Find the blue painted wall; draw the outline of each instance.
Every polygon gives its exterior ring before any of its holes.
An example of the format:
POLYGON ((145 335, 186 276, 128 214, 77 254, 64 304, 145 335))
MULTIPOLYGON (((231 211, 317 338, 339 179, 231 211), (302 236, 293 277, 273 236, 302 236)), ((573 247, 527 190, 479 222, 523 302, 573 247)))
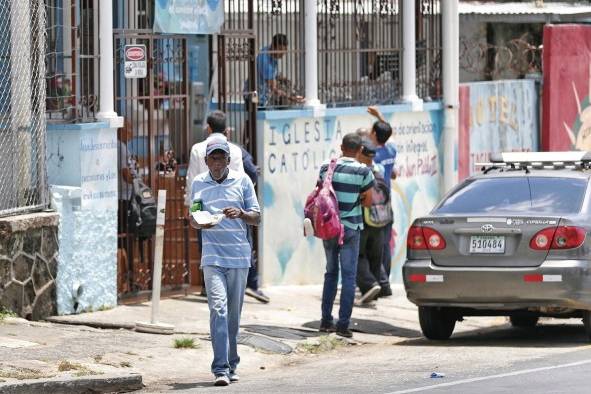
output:
POLYGON ((109 129, 105 123, 52 126, 48 128, 47 147, 48 175, 52 198, 52 206, 60 213, 59 238, 60 244, 57 281, 57 292, 58 314, 70 314, 116 306, 117 300, 117 192, 118 172, 117 165, 118 145, 115 129, 109 129))
MULTIPOLYGON (((262 181, 259 185, 259 199, 263 205, 263 219, 261 248, 263 280, 265 284, 306 284, 321 283, 325 267, 325 258, 322 243, 314 237, 304 238, 302 225, 304 202, 316 183, 320 165, 331 157, 340 156, 340 144, 343 136, 360 128, 370 128, 375 119, 368 115, 365 108, 322 109, 317 111, 305 110, 272 111, 259 113, 258 126, 258 139, 259 165, 262 170, 262 181)), ((443 167, 443 159, 440 152, 443 112, 439 103, 425 104, 425 111, 414 112, 406 105, 381 107, 382 112, 393 128, 394 133, 390 142, 396 145, 398 153, 396 168, 400 173, 399 178, 392 183, 392 197, 395 214, 393 249, 393 267, 391 281, 401 282, 401 266, 406 253, 406 237, 409 226, 416 217, 428 213, 440 198, 440 183, 443 167)))

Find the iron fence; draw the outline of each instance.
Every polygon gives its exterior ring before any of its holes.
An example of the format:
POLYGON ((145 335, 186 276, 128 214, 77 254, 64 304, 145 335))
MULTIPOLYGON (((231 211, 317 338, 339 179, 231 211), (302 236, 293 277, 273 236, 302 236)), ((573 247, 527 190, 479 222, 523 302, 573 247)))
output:
POLYGON ((44 117, 45 99, 45 66, 44 62, 45 48, 45 10, 43 0, 32 0, 27 2, 15 1, 0 1, 0 217, 47 207, 47 194, 45 164, 45 121, 44 117))
MULTIPOLYGON (((191 230, 186 219, 186 209, 184 205, 185 179, 191 147, 196 137, 192 135, 190 127, 190 93, 188 45, 189 37, 184 35, 160 34, 152 32, 154 20, 154 0, 112 0, 114 13, 115 109, 126 120, 122 130, 129 140, 124 145, 119 157, 119 165, 126 163, 147 184, 154 190, 167 190, 164 242, 162 284, 164 288, 176 288, 188 284, 199 260, 196 233, 191 230), (147 76, 143 78, 124 78, 125 50, 127 45, 145 46, 147 61, 147 76)), ((126 202, 120 200, 118 246, 121 257, 118 272, 120 294, 129 294, 149 289, 152 285, 153 251, 153 239, 137 239, 127 215, 126 202)), ((120 179, 120 191, 127 187, 124 181, 120 179)))
POLYGON ((47 28, 46 82, 46 117, 48 122, 59 123, 94 121, 98 110, 99 74, 99 49, 98 36, 99 14, 99 0, 46 0, 47 28))
POLYGON ((400 0, 319 0, 318 6, 319 62, 319 96, 321 101, 329 106, 380 104, 390 104, 396 102, 401 94, 402 30, 400 0))
POLYGON ((416 2, 416 59, 417 95, 427 101, 439 99, 442 97, 442 85, 441 81, 442 75, 442 34, 441 11, 440 0, 421 0, 416 2))

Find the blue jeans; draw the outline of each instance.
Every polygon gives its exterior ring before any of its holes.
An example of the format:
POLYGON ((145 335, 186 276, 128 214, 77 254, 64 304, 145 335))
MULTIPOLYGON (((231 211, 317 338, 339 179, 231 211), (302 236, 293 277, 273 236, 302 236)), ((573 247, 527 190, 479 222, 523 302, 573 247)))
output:
POLYGON ((241 312, 243 303, 248 268, 238 269, 225 268, 214 266, 204 266, 203 270, 207 291, 207 295, 210 314, 210 331, 214 357, 211 368, 214 375, 228 375, 230 371, 235 371, 240 361, 237 351, 237 340, 239 329, 241 312))
POLYGON ((355 289, 355 284, 359 251, 360 235, 361 231, 345 228, 344 240, 343 245, 339 246, 337 238, 323 242, 327 261, 322 298, 322 320, 321 324, 325 326, 333 323, 332 310, 337 291, 339 272, 339 263, 340 263, 342 282, 339 315, 339 319, 336 325, 338 329, 347 329, 349 325, 354 301, 355 289))

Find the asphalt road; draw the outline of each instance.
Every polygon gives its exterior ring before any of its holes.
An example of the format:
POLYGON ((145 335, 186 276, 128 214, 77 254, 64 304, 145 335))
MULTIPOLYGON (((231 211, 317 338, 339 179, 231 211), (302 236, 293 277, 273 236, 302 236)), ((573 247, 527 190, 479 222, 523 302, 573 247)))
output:
POLYGON ((591 374, 591 350, 581 324, 576 320, 570 320, 566 323, 554 320, 530 330, 513 329, 508 324, 498 327, 461 332, 447 341, 433 342, 420 338, 408 339, 373 345, 351 346, 324 354, 295 365, 287 365, 282 369, 270 371, 261 371, 255 375, 243 376, 241 382, 226 388, 213 388, 210 381, 189 381, 172 383, 154 388, 157 392, 168 391, 179 393, 208 392, 240 392, 275 393, 279 392, 310 393, 387 393, 391 394, 420 392, 437 393, 590 393, 591 389, 588 378, 591 374), (444 374, 442 378, 430 378, 432 371, 444 374))

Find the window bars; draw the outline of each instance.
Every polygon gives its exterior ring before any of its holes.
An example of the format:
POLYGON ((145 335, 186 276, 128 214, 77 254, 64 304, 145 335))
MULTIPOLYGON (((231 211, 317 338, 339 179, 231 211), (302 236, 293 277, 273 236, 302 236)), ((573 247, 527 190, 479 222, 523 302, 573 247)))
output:
POLYGON ((417 95, 427 101, 441 99, 442 95, 442 35, 441 8, 439 0, 417 0, 416 5, 416 59, 417 95))
POLYGON ((402 24, 401 1, 397 0, 319 0, 318 4, 319 96, 321 101, 329 106, 341 106, 379 104, 391 104, 397 102, 401 96, 402 66, 402 24))
POLYGON ((45 208, 47 201, 46 174, 45 169, 45 120, 43 110, 45 106, 45 66, 44 62, 45 50, 45 10, 43 0, 32 0, 27 2, 7 1, 0 2, 0 216, 6 216, 28 211, 45 208))
POLYGON ((46 81, 47 88, 46 111, 46 117, 49 123, 64 123, 94 121, 98 110, 99 74, 99 48, 98 37, 99 15, 99 0, 45 0, 47 18, 46 81))

